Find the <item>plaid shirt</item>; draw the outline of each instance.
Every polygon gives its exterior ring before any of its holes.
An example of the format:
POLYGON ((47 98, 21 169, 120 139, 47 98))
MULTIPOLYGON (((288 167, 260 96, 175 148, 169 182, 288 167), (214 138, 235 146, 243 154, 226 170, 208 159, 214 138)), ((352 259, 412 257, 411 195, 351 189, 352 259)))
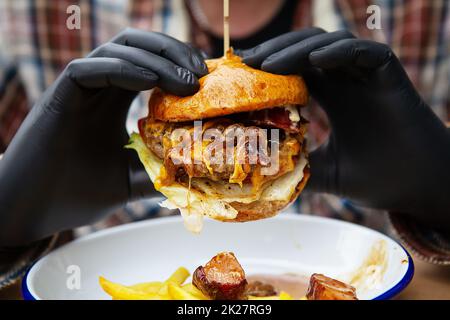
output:
MULTIPOLYGON (((196 19, 194 1, 182 0, 1 0, 0 5, 0 153, 4 151, 32 105, 72 59, 83 57, 100 44, 107 41, 122 29, 129 26, 146 30, 163 32, 184 41, 190 41, 204 50, 209 51, 208 37, 201 22, 196 19), (75 4, 81 8, 81 29, 72 30, 66 28, 67 8, 75 4)), ((323 27, 329 31, 347 28, 359 37, 371 39, 389 44, 397 54, 417 89, 439 117, 445 121, 450 120, 450 57, 449 53, 450 33, 450 3, 446 0, 411 0, 407 1, 385 0, 299 0, 295 14, 293 30, 314 25, 323 27), (382 30, 369 30, 366 25, 367 9, 372 3, 381 7, 382 30)), ((329 195, 305 194, 289 210, 340 218, 367 225, 379 229, 384 229, 386 220, 380 219, 381 215, 354 207, 351 202, 329 195)), ((134 203, 108 221, 100 223, 97 227, 137 220, 161 214, 161 210, 154 199, 145 202, 134 203)), ((323 113, 317 108, 309 108, 306 117, 311 120, 310 139, 318 144, 327 137, 328 126, 323 113)), ((146 114, 146 104, 148 93, 144 93, 133 103, 127 125, 129 130, 135 130, 136 119, 146 114)), ((450 246, 439 245, 446 250, 442 253, 449 264, 450 246)), ((428 238, 432 231, 426 230, 422 239, 428 238)), ((404 231, 399 236, 404 239, 409 238, 404 231)), ((92 231, 85 228, 80 233, 92 231)), ((399 225, 396 230, 405 230, 399 225)))

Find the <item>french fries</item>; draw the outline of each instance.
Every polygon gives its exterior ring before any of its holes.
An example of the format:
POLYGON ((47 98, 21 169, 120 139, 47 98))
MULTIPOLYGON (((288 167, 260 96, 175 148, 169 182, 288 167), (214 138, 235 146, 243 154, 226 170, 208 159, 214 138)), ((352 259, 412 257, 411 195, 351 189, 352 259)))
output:
POLYGON ((197 288, 191 283, 187 283, 182 286, 183 289, 192 295, 200 300, 208 300, 210 299, 206 296, 197 288))
POLYGON ((168 286, 168 290, 169 294, 173 299, 174 300, 199 300, 199 298, 193 295, 179 286, 173 283, 169 283, 168 286))
POLYGON ((158 292, 161 288, 163 284, 162 282, 147 282, 145 283, 141 283, 134 285, 130 286, 130 288, 140 291, 142 291, 153 294, 157 294, 158 292))
POLYGON ((180 267, 166 280, 163 282, 151 282, 141 283, 129 286, 122 285, 108 280, 103 277, 99 277, 99 282, 104 291, 108 294, 115 300, 208 300, 208 297, 204 296, 201 292, 190 283, 186 284, 183 284, 190 275, 189 271, 186 268, 180 267))
POLYGON ((113 299, 118 300, 144 300, 163 299, 164 297, 158 296, 158 292, 154 293, 153 290, 146 291, 123 285, 112 282, 100 276, 99 282, 104 291, 110 295, 113 299))
POLYGON ((172 284, 182 285, 190 275, 190 273, 186 268, 182 267, 180 267, 164 282, 169 283, 174 283, 172 284))
MULTIPOLYGON (((210 300, 210 298, 205 295, 191 283, 185 283, 190 274, 186 268, 180 267, 166 280, 163 282, 148 282, 127 286, 110 281, 103 277, 99 277, 99 283, 103 290, 115 300, 210 300)), ((261 297, 255 297, 249 296, 249 300, 292 300, 293 298, 288 294, 282 291, 279 296, 261 297)))

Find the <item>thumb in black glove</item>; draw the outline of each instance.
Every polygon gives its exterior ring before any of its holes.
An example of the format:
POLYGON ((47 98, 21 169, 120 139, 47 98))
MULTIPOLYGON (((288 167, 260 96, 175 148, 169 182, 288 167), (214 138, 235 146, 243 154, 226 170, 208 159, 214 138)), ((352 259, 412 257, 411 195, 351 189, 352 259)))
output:
POLYGON ((191 95, 199 88, 198 78, 208 73, 201 54, 177 40, 161 34, 126 29, 111 41, 94 50, 87 58, 75 60, 69 64, 56 81, 36 104, 20 128, 0 162, 0 246, 11 246, 39 239, 58 231, 90 223, 101 218, 112 209, 125 204, 128 200, 149 194, 153 191, 148 177, 143 172, 134 152, 123 149, 128 140, 125 123, 130 104, 139 92, 158 86, 167 91, 179 95, 191 95))
POLYGON ((387 45, 365 40, 357 39, 346 30, 330 33, 323 32, 288 45, 282 36, 244 53, 244 62, 272 73, 288 74, 299 73, 304 77, 313 98, 317 100, 327 113, 331 127, 331 134, 327 142, 310 155, 311 179, 308 186, 309 190, 334 194, 348 198, 363 206, 405 213, 433 226, 450 230, 450 168, 450 136, 444 125, 420 97, 396 56, 387 45))

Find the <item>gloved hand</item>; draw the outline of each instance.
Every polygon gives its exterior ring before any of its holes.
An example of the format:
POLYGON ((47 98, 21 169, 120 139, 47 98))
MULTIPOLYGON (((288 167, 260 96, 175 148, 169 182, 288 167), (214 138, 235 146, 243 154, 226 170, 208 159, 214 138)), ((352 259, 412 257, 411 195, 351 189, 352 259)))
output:
POLYGON ((11 143, 0 163, 0 246, 11 246, 39 239, 58 231, 94 222, 114 208, 125 204, 128 200, 149 194, 153 189, 134 152, 124 149, 128 139, 125 122, 130 104, 140 91, 150 89, 156 86, 178 95, 191 95, 199 88, 198 78, 207 73, 207 68, 201 55, 195 50, 177 40, 158 33, 152 33, 131 29, 127 29, 109 42, 97 48, 86 58, 75 60, 68 65, 53 85, 47 89, 40 101, 34 106, 11 143))
POLYGON ((308 187, 311 191, 329 193, 349 198, 359 205, 409 214, 419 220, 436 227, 450 229, 450 135, 443 124, 421 98, 408 77, 398 59, 387 45, 365 40, 359 40, 347 31, 328 33, 323 32, 299 41, 289 41, 297 34, 312 31, 304 30, 276 38, 242 53, 245 63, 272 73, 287 74, 299 73, 304 77, 311 94, 325 110, 329 118, 332 133, 327 142, 310 155, 311 177, 308 187))

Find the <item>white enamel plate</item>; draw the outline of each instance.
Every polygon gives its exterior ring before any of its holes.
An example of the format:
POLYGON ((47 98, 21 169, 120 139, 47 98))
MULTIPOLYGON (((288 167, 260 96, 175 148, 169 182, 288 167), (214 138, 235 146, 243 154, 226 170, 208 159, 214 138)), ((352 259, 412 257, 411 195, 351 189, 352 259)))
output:
POLYGON ((359 299, 389 299, 401 292, 411 281, 414 271, 412 259, 403 247, 393 240, 380 233, 354 224, 311 216, 282 214, 275 218, 247 223, 222 223, 206 219, 201 235, 194 235, 185 230, 180 217, 162 218, 119 226, 81 238, 54 251, 39 261, 31 268, 23 282, 23 293, 25 299, 111 299, 98 285, 98 277, 103 276, 112 281, 124 284, 165 280, 178 266, 184 266, 191 272, 221 251, 233 251, 248 275, 257 274, 280 275, 289 273, 307 276, 313 273, 320 273, 355 285, 359 299), (79 284, 73 278, 79 275, 79 284))

